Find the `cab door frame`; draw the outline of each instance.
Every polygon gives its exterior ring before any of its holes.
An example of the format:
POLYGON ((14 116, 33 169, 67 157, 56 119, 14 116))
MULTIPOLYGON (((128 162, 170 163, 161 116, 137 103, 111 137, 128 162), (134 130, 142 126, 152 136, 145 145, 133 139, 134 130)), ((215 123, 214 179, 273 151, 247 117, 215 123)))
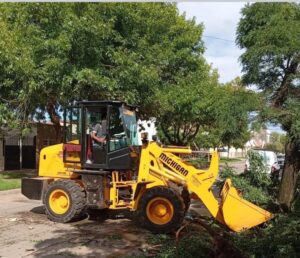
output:
MULTIPOLYGON (((92 104, 88 104, 82 105, 82 128, 84 128, 84 130, 82 130, 81 139, 82 144, 81 147, 81 164, 83 168, 90 169, 107 169, 107 160, 108 146, 106 143, 105 148, 105 162, 101 164, 99 163, 95 163, 87 164, 86 162, 87 158, 87 139, 88 135, 86 132, 86 126, 87 112, 86 112, 89 107, 98 108, 105 108, 106 110, 106 116, 107 116, 106 120, 109 121, 109 109, 107 104, 106 104, 90 103, 92 104)), ((106 134, 107 136, 108 129, 108 125, 109 123, 107 121, 106 128, 106 134)))
POLYGON ((82 147, 81 148, 82 141, 81 136, 82 138, 82 127, 81 128, 81 132, 78 136, 78 139, 72 139, 72 132, 73 119, 72 119, 71 118, 70 124, 71 132, 70 130, 71 138, 71 139, 67 139, 68 128, 66 123, 67 119, 67 110, 71 110, 71 117, 73 118, 73 112, 74 109, 78 109, 78 114, 80 117, 81 121, 78 122, 77 126, 80 124, 82 126, 82 110, 81 106, 75 105, 73 106, 68 106, 64 108, 63 117, 63 162, 66 163, 81 163, 81 157, 82 147), (69 149, 73 149, 70 151, 75 152, 80 152, 79 156, 80 160, 72 159, 68 159, 68 154, 67 156, 68 148, 64 145, 68 145, 69 149), (73 143, 71 142, 75 140, 78 140, 78 145, 77 143, 73 143))

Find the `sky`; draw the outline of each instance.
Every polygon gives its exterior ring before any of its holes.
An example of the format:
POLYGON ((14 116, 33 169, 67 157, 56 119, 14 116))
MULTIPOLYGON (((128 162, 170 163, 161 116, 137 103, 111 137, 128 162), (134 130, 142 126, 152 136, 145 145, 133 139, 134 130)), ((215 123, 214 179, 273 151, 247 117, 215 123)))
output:
POLYGON ((181 14, 185 12, 188 19, 195 17, 197 23, 203 23, 204 25, 203 40, 205 44, 206 50, 204 55, 207 61, 212 64, 214 68, 217 68, 220 76, 220 82, 224 83, 230 81, 236 77, 241 75, 241 66, 238 61, 239 57, 243 51, 236 46, 235 39, 236 28, 241 16, 240 12, 245 3, 234 2, 213 2, 209 3, 203 2, 195 2, 189 3, 183 2, 185 3, 178 3, 178 8, 181 14))

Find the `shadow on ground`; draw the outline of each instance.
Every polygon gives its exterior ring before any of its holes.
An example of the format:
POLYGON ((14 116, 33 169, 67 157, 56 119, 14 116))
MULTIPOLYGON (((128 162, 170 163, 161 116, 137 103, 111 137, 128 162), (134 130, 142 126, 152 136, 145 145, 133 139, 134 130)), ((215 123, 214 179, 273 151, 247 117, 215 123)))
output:
POLYGON ((36 214, 45 214, 45 212, 44 205, 42 205, 40 206, 34 207, 34 208, 29 211, 36 214))
POLYGON ((123 219, 116 221, 109 220, 102 222, 88 221, 86 220, 74 225, 73 224, 69 230, 56 230, 54 233, 56 236, 36 243, 35 247, 37 251, 31 254, 37 257, 111 257, 131 257, 141 252, 138 248, 142 248, 148 244, 146 243, 148 232, 136 228, 132 221, 123 219))
MULTIPOLYGON (((147 231, 136 226, 134 222, 127 219, 91 221, 86 219, 80 221, 62 225, 63 229, 58 229, 52 230, 51 236, 47 239, 42 240, 35 243, 34 250, 24 257, 41 257, 45 258, 66 257, 104 257, 108 258, 119 257, 127 257, 140 256, 143 252, 148 247, 147 240, 151 234, 147 231)), ((31 212, 37 214, 44 214, 44 210, 43 206, 32 208, 31 212)))

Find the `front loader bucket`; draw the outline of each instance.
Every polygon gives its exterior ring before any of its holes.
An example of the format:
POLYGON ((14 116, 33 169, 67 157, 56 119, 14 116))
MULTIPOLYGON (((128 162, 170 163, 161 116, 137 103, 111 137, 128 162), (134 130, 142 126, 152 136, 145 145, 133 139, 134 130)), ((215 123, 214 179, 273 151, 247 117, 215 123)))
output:
POLYGON ((220 207, 223 215, 224 221, 227 226, 234 231, 239 232, 250 228, 265 222, 272 218, 272 214, 265 210, 242 198, 239 194, 236 188, 232 186, 231 179, 226 179, 225 183, 221 192, 222 203, 220 207))

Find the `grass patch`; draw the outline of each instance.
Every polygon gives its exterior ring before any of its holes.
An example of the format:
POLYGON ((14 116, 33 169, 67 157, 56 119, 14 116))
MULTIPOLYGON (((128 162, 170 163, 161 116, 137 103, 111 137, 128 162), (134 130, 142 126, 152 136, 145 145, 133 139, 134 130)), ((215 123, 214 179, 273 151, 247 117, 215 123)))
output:
POLYGON ((225 163, 236 162, 244 160, 241 158, 233 158, 221 157, 220 159, 220 163, 225 163))
POLYGON ((14 179, 6 177, 6 175, 2 175, 1 173, 0 178, 0 191, 12 189, 20 188, 21 184, 21 179, 17 178, 14 179))
POLYGON ((26 177, 27 175, 21 172, 2 172, 4 173, 0 173, 0 191, 8 190, 12 189, 16 189, 21 187, 21 179, 22 177, 26 177))
MULTIPOLYGON (((201 157, 199 158, 189 159, 188 162, 194 166, 199 169, 208 169, 210 165, 210 162, 207 157, 201 157)), ((220 163, 223 164, 242 161, 245 159, 241 158, 229 158, 223 157, 221 158, 220 159, 220 163)))

